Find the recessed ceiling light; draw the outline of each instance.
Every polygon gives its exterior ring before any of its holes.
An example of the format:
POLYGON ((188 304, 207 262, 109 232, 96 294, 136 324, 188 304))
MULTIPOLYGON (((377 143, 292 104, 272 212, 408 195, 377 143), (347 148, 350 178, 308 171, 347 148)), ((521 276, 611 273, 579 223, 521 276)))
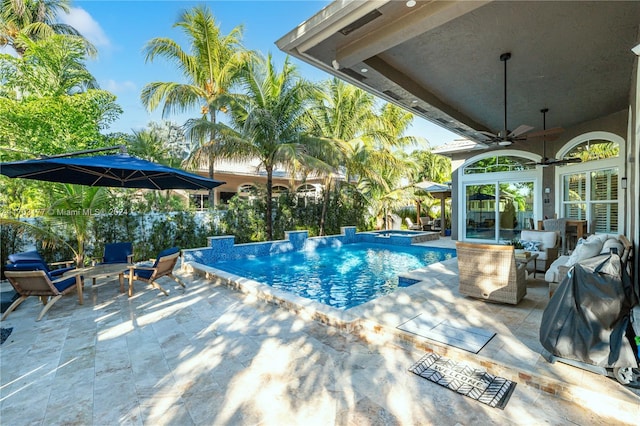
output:
POLYGON ((414 104, 418 103, 418 101, 414 99, 413 101, 412 99, 412 103, 414 104))
POLYGON ((406 2, 406 6, 410 8, 415 6, 416 5, 416 1, 414 0, 409 0, 406 2))
POLYGON ((368 72, 368 69, 367 68, 363 68, 360 70, 363 74, 364 73, 368 72))

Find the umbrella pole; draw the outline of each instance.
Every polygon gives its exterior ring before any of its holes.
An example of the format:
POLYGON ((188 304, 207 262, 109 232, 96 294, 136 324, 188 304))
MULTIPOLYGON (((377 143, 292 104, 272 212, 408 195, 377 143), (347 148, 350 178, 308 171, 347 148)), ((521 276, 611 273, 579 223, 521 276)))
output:
POLYGON ((125 145, 114 146, 110 147, 93 149, 89 150, 79 151, 70 153, 47 156, 42 155, 41 158, 53 159, 54 158, 63 158, 82 155, 108 151, 119 150, 121 154, 127 154, 127 149, 125 145))

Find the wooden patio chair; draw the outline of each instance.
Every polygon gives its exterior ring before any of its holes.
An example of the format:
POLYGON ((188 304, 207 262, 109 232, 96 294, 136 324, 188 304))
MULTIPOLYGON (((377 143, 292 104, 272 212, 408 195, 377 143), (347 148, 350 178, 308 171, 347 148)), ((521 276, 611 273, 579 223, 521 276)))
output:
POLYGON ((0 320, 3 320, 25 300, 30 296, 39 296, 44 305, 36 321, 40 321, 50 308, 64 295, 76 289, 78 280, 75 276, 51 280, 51 275, 44 270, 38 269, 39 270, 6 271, 5 275, 13 287, 20 297, 13 302, 5 312, 0 320))
MULTIPOLYGON (((93 265, 114 264, 133 264, 133 247, 131 242, 118 242, 116 243, 107 243, 104 247, 104 253, 102 258, 96 259, 92 262, 93 265)), ((92 278, 92 282, 95 287, 96 284, 96 278, 92 278)), ((123 284, 121 283, 121 289, 123 284)))
POLYGON ((515 258, 514 247, 509 245, 500 245, 478 244, 462 242, 457 242, 456 246, 459 271, 459 292, 464 295, 488 301, 515 304, 519 303, 526 294, 526 263, 517 263, 515 258))
POLYGON ((63 274, 74 269, 74 261, 64 261, 51 263, 47 263, 41 255, 35 250, 11 254, 8 257, 8 262, 4 269, 11 270, 25 270, 20 268, 20 264, 29 263, 27 264, 42 263, 42 270, 44 270, 50 274, 52 279, 56 279, 62 277, 63 274))
POLYGON ((137 265, 129 266, 127 274, 129 279, 129 296, 133 296, 133 281, 137 280, 149 283, 154 287, 158 289, 168 296, 168 292, 157 283, 157 279, 165 276, 172 279, 182 287, 187 287, 178 278, 173 275, 173 270, 180 255, 180 249, 176 247, 164 250, 159 253, 152 266, 137 265))

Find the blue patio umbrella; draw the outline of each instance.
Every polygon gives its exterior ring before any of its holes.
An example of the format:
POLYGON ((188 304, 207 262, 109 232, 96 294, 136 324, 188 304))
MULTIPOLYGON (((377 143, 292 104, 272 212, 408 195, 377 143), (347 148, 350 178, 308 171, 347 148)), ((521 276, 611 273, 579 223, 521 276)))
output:
POLYGON ((12 178, 22 178, 46 181, 94 186, 132 188, 140 188, 164 190, 169 189, 212 189, 226 182, 219 181, 207 178, 178 169, 130 156, 124 151, 118 154, 90 156, 81 156, 90 153, 109 150, 113 150, 120 147, 99 149, 37 159, 0 163, 0 173, 12 178))

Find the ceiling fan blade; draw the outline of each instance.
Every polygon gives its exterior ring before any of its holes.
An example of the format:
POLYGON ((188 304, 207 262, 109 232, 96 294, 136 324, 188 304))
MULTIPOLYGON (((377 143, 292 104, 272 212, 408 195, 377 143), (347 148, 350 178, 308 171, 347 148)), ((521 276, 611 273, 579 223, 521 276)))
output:
POLYGON ((524 125, 520 125, 507 136, 510 137, 517 137, 532 130, 533 128, 532 126, 524 125))
POLYGON ((498 135, 487 131, 479 131, 477 132, 492 139, 494 139, 498 138, 498 135))
POLYGON ((569 158, 567 159, 560 160, 556 163, 568 164, 579 163, 583 161, 579 158, 569 158))
POLYGON ((566 164, 577 163, 581 162, 581 159, 579 158, 557 159, 553 158, 546 158, 541 161, 542 162, 535 163, 536 165, 549 166, 564 165, 566 164))
POLYGON ((557 128, 548 129, 530 133, 527 136, 527 138, 536 138, 549 136, 558 135, 563 132, 564 132, 564 129, 559 127, 555 127, 557 128))

